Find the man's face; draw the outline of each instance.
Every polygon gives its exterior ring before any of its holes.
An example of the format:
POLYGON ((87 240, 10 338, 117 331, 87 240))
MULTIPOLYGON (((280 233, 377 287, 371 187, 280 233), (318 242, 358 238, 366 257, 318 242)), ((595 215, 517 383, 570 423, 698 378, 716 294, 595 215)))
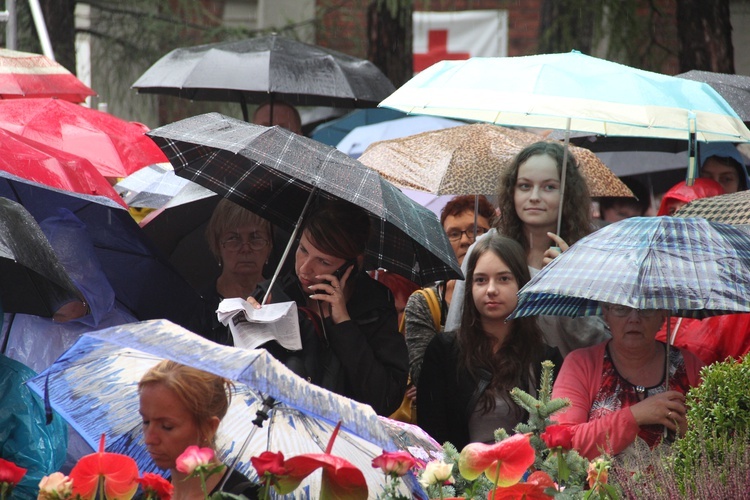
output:
POLYGON ((302 134, 302 130, 301 123, 294 109, 287 105, 278 103, 273 105, 265 104, 258 108, 253 117, 253 123, 260 125, 267 126, 277 125, 297 134, 302 134))

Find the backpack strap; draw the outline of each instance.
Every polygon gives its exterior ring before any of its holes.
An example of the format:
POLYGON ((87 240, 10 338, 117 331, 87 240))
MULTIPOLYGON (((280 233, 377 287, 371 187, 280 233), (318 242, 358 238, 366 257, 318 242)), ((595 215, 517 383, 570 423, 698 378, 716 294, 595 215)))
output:
MULTIPOLYGON (((434 289, 430 288, 422 288, 424 289, 419 289, 412 293, 412 295, 421 294, 425 299, 429 308, 433 321, 434 328, 438 333, 441 329, 441 311, 440 302, 434 289)), ((401 333, 405 333, 405 314, 403 314, 399 326, 399 330, 401 333)))

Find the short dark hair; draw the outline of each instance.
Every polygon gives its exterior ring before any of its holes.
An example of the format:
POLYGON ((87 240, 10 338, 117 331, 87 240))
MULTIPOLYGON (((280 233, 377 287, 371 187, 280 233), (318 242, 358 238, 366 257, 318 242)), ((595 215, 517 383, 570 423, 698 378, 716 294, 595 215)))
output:
POLYGON ((495 208, 484 195, 460 195, 452 198, 442 209, 440 219, 441 225, 444 225, 445 221, 448 216, 457 216, 467 211, 473 212, 478 198, 478 215, 485 217, 491 224, 495 214, 495 208))
POLYGON ((350 203, 342 201, 323 201, 310 208, 310 212, 303 224, 302 231, 308 231, 308 236, 315 247, 326 254, 349 260, 355 259, 365 253, 370 234, 370 218, 364 210, 350 203))
POLYGON ((643 216, 650 207, 651 196, 647 188, 640 182, 636 179, 631 177, 623 177, 619 179, 632 191, 636 198, 628 197, 603 197, 599 198, 600 212, 613 207, 616 203, 624 203, 636 206, 643 216))

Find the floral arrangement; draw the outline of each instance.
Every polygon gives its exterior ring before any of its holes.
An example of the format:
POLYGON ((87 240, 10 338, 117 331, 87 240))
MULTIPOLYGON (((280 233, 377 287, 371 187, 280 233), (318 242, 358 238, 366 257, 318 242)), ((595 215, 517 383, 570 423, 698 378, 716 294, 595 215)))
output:
POLYGON ((22 480, 28 470, 18 466, 12 462, 0 458, 0 499, 4 500, 11 497, 12 492, 15 486, 22 480))
POLYGON ((538 399, 517 388, 511 392, 511 397, 530 414, 528 423, 520 424, 511 437, 502 428, 495 433, 496 442, 492 444, 470 443, 459 453, 449 441, 443 445, 444 459, 430 462, 420 469, 403 454, 385 453, 373 460, 373 467, 380 467, 387 476, 387 485, 379 498, 386 500, 403 500, 403 496, 396 495, 396 481, 410 470, 414 470, 430 498, 450 499, 461 498, 488 499, 546 499, 553 498, 566 499, 589 498, 610 499, 619 498, 618 491, 608 483, 608 473, 611 463, 607 456, 588 461, 572 449, 572 434, 566 426, 551 425, 550 416, 566 407, 570 402, 561 399, 551 400, 552 374, 553 363, 545 361, 542 368, 542 378, 538 399))

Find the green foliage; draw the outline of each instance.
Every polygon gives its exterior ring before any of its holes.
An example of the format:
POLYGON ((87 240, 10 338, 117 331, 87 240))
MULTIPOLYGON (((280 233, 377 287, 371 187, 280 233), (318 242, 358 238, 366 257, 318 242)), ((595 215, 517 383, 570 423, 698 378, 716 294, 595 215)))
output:
MULTIPOLYGON (((743 442, 750 447, 750 356, 746 356, 741 363, 730 360, 705 367, 701 370, 702 383, 688 392, 687 399, 689 428, 686 435, 675 443, 674 467, 682 488, 689 487, 694 480, 694 473, 700 466, 705 467, 705 463, 723 464, 728 456, 727 442, 743 442)), ((724 469, 724 479, 727 473, 732 473, 724 469)))

